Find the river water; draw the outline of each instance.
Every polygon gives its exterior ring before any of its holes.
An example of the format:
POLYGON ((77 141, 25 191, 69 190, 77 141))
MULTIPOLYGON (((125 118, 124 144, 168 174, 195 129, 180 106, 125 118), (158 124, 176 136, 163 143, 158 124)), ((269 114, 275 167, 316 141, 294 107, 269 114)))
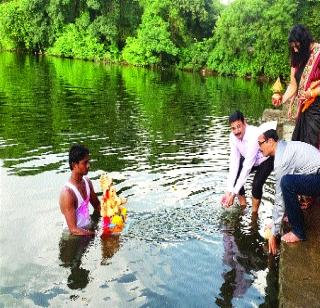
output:
MULTIPOLYGON (((270 85, 235 78, 207 77, 174 71, 156 71, 73 60, 2 53, 0 57, 0 179, 1 214, 0 306, 9 307, 83 307, 244 307, 273 307, 277 305, 278 285, 278 261, 268 257, 265 242, 261 236, 265 221, 270 216, 275 184, 272 177, 268 180, 258 219, 251 216, 251 206, 244 214, 236 207, 228 211, 222 209, 218 202, 225 189, 229 153, 227 116, 236 109, 243 111, 251 124, 258 124, 263 111, 270 102, 270 85), (69 146, 75 143, 82 143, 89 146, 92 160, 89 175, 100 198, 99 176, 106 170, 113 178, 119 195, 128 198, 128 227, 122 235, 102 239, 99 235, 101 220, 93 218, 98 235, 92 238, 70 236, 62 231, 63 219, 58 206, 59 193, 70 174, 67 163, 69 146)), ((246 194, 250 196, 250 178, 246 194)))

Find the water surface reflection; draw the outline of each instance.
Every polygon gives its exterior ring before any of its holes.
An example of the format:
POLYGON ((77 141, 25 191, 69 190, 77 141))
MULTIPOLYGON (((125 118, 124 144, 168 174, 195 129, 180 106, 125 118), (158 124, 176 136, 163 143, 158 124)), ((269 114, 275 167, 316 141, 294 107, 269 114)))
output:
MULTIPOLYGON (((199 76, 172 71, 160 72, 128 67, 106 66, 94 63, 2 53, 0 57, 0 125, 1 227, 0 242, 5 253, 1 259, 0 303, 6 306, 82 306, 103 307, 107 305, 141 307, 232 306, 243 307, 275 305, 277 294, 277 264, 270 263, 260 234, 264 219, 271 215, 271 204, 273 197, 273 178, 268 180, 259 220, 253 221, 250 213, 223 212, 218 201, 224 191, 229 155, 227 115, 237 107, 248 116, 250 123, 257 123, 270 97, 269 86, 245 80, 216 77, 203 78, 199 76), (119 237, 101 238, 78 238, 61 236, 63 219, 57 205, 59 192, 68 177, 67 153, 71 144, 77 142, 85 143, 91 149, 92 163, 89 175, 99 192, 98 178, 103 170, 110 172, 120 194, 128 198, 129 226, 127 232, 119 237)), ((94 228, 100 232, 100 221, 97 217, 94 228)))
POLYGON ((216 300, 216 304, 220 307, 228 307, 239 306, 243 307, 250 306, 250 300, 245 296, 249 292, 249 288, 253 286, 266 293, 265 300, 265 304, 276 306, 277 304, 276 296, 277 292, 274 290, 268 290, 268 285, 269 277, 276 277, 276 270, 277 263, 272 260, 266 253, 267 248, 259 232, 258 217, 254 212, 251 216, 249 224, 244 221, 250 219, 247 213, 244 217, 240 208, 232 215, 232 219, 227 220, 228 214, 224 217, 221 229, 223 236, 224 253, 223 260, 225 267, 223 274, 224 281, 220 289, 221 292, 216 300))

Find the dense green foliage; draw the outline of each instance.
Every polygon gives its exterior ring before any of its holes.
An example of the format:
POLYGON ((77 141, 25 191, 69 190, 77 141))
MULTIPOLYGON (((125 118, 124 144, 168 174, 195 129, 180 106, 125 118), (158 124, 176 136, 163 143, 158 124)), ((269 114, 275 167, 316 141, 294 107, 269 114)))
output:
POLYGON ((279 75, 287 76, 289 71, 287 36, 290 29, 294 24, 303 23, 309 28, 316 40, 320 40, 320 1, 312 0, 236 0, 227 6, 221 5, 219 0, 58 0, 1 0, 0 5, 0 48, 8 50, 27 50, 37 53, 45 53, 59 56, 113 62, 126 62, 130 64, 146 66, 155 65, 159 66, 174 65, 182 69, 196 70, 205 67, 222 74, 245 76, 258 76, 262 75, 272 77, 279 75))
POLYGON ((164 0, 161 5, 157 4, 147 7, 143 14, 142 21, 137 33, 137 37, 129 37, 127 40, 127 44, 123 51, 123 57, 128 63, 146 65, 161 63, 163 58, 175 57, 178 53, 178 49, 173 42, 170 36, 169 23, 162 18, 158 13, 164 8, 166 4, 164 0))
POLYGON ((134 33, 140 22, 140 7, 137 1, 123 0, 114 1, 110 0, 21 0, 14 0, 0 4, 0 46, 4 49, 25 49, 37 52, 41 52, 45 51, 49 54, 70 57, 88 59, 98 59, 117 60, 119 57, 119 49, 123 48, 126 38, 134 33))
POLYGON ((288 48, 286 43, 288 30, 292 24, 292 19, 291 17, 294 13, 297 5, 295 1, 289 0, 264 1, 258 0, 238 0, 228 8, 218 21, 215 33, 215 38, 216 44, 208 59, 208 67, 226 74, 236 74, 241 76, 265 74, 269 76, 275 76, 279 74, 279 67, 281 72, 285 71, 288 64, 288 48))
POLYGON ((88 13, 84 13, 74 22, 76 23, 71 23, 66 26, 63 32, 57 39, 53 47, 49 48, 48 51, 50 54, 63 56, 66 57, 82 58, 87 59, 98 59, 103 58, 104 50, 104 45, 98 41, 90 24, 90 18, 88 13))
MULTIPOLYGON (((129 63, 146 65, 150 64, 185 63, 185 55, 189 56, 192 64, 193 50, 199 49, 198 45, 194 46, 198 42, 210 36, 221 7, 215 1, 201 0, 188 1, 182 0, 157 0, 153 1, 141 1, 143 6, 143 12, 142 21, 138 29, 136 37, 128 37, 127 44, 123 52, 124 59, 129 63)), ((188 65, 189 61, 185 64, 188 65)))
POLYGON ((280 74, 288 74, 289 53, 287 42, 287 36, 293 24, 305 22, 313 33, 315 37, 320 38, 319 19, 320 4, 318 4, 314 1, 309 1, 281 0, 264 1, 258 0, 238 0, 228 7, 221 16, 217 23, 214 35, 215 45, 208 58, 208 67, 221 73, 243 76, 252 76, 263 75, 274 77, 280 74), (307 17, 311 11, 313 15, 313 18, 307 17), (318 18, 314 17, 318 14, 318 18))

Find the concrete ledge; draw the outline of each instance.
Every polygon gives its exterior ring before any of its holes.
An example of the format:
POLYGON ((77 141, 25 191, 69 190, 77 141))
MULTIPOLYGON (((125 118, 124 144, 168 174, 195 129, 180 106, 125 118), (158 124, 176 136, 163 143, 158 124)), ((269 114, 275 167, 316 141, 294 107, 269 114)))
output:
POLYGON ((262 116, 262 122, 270 121, 274 121, 275 120, 278 122, 277 131, 279 135, 282 139, 287 140, 291 140, 292 133, 294 128, 294 120, 288 120, 287 115, 287 111, 284 107, 283 109, 265 109, 262 116))

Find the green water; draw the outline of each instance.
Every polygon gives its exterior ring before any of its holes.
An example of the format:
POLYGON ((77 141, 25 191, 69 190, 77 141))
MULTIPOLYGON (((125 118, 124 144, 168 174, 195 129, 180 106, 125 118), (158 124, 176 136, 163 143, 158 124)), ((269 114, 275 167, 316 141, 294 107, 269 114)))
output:
MULTIPOLYGON (((64 306, 115 307, 238 307, 277 306, 277 262, 268 258, 264 242, 260 235, 265 219, 270 216, 273 197, 273 179, 268 180, 258 220, 252 219, 250 210, 243 214, 236 210, 225 212, 218 203, 225 187, 229 153, 227 116, 236 109, 243 111, 251 123, 258 123, 263 111, 270 103, 270 86, 240 79, 217 77, 207 77, 174 71, 155 71, 139 68, 112 66, 88 62, 2 53, 0 59, 0 175, 1 219, 0 304, 6 307, 64 306), (97 236, 93 238, 78 238, 65 235, 62 231, 63 218, 58 207, 59 192, 69 177, 67 157, 70 144, 81 142, 90 148, 92 160, 89 175, 100 198, 98 179, 103 170, 109 172, 114 179, 119 194, 128 198, 129 230, 121 236, 104 239, 99 238, 100 220, 95 218, 97 236)), ((250 185, 247 190, 250 197, 250 185)))

